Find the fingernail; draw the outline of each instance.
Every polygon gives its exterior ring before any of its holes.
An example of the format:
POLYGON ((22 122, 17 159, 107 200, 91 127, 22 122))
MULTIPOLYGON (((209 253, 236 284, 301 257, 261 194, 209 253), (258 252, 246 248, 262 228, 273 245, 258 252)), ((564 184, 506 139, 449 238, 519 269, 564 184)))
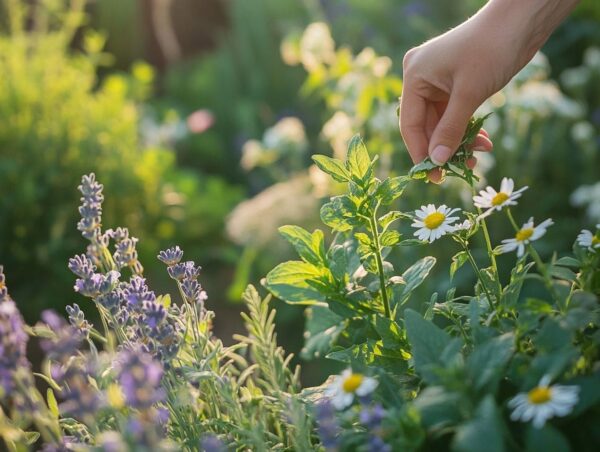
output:
POLYGON ((489 150, 484 146, 477 146, 472 148, 473 151, 481 152, 485 152, 489 150))
POLYGON ((430 157, 434 164, 440 166, 446 163, 452 154, 452 150, 447 146, 441 145, 437 145, 433 150, 430 155, 430 157))

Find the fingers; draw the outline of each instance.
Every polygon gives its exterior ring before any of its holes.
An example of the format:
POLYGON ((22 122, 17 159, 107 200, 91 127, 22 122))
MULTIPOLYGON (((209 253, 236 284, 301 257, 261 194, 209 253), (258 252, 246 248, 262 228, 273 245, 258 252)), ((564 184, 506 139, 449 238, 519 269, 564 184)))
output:
MULTIPOLYGON (((431 137, 428 150, 431 160, 438 165, 443 165, 454 154, 461 142, 469 120, 478 106, 479 105, 467 96, 462 95, 454 91, 440 120, 431 137)), ((481 135, 481 141, 488 137, 481 135)))
POLYGON ((401 99, 400 112, 400 131, 408 149, 410 155, 414 163, 419 163, 428 156, 428 139, 425 127, 427 115, 427 105, 425 100, 405 86, 401 99))
POLYGON ((486 132, 482 128, 482 130, 476 137, 470 146, 473 151, 477 151, 488 152, 493 149, 493 144, 486 132), (485 132, 485 134, 483 133, 481 132, 485 132))

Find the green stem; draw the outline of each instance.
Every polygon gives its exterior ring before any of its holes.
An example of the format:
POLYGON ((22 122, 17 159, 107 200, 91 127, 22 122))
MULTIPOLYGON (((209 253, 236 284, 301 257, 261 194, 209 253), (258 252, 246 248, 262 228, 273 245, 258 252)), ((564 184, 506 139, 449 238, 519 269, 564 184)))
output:
MULTIPOLYGON (((538 269, 544 280, 544 283, 547 289, 558 304, 559 299, 558 295, 552 283, 552 280, 549 274, 546 266, 543 262, 541 258, 530 242, 527 246, 529 252, 535 262, 538 269)), ((520 230, 509 208, 506 209, 508 218, 517 233, 520 230)))
POLYGON ((379 277, 382 300, 386 317, 392 320, 390 305, 388 297, 383 266, 383 262, 381 254, 381 249, 379 239, 379 234, 376 217, 377 206, 373 211, 373 213, 369 220, 370 220, 371 232, 374 242, 376 251, 375 252, 376 261, 379 277))
POLYGON ((465 242, 461 241, 461 244, 468 257, 468 259, 474 270, 478 278, 481 283, 483 288, 491 305, 493 299, 492 298, 491 293, 487 287, 482 277, 482 274, 467 245, 465 242))
MULTIPOLYGON (((500 282, 500 278, 497 264, 494 252, 492 246, 490 237, 485 218, 482 218, 480 222, 483 230, 486 246, 491 263, 492 268, 495 274, 496 286, 497 303, 499 304, 501 299, 502 293, 502 286, 500 282)), ((476 191, 472 183, 471 179, 470 182, 473 196, 476 196, 476 191)), ((481 216, 482 214, 481 208, 477 207, 478 215, 481 216)))

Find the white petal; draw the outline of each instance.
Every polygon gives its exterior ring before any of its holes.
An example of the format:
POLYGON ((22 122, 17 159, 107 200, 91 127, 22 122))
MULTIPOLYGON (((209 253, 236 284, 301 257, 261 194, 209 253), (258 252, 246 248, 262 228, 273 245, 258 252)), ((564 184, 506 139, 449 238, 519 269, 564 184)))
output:
POLYGON ((356 394, 361 397, 373 392, 378 385, 378 381, 376 379, 369 377, 364 377, 362 382, 360 386, 356 389, 356 394))

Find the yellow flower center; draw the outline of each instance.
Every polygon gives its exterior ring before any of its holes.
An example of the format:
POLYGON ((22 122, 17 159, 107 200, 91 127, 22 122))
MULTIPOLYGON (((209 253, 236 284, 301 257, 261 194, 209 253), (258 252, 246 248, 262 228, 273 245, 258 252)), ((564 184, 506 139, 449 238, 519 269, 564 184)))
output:
POLYGON ((548 387, 537 387, 528 392, 528 399, 531 404, 537 405, 546 403, 551 400, 552 390, 548 387))
POLYGON ((359 388, 362 383, 364 377, 360 374, 355 374, 353 373, 344 380, 343 385, 343 390, 347 393, 353 393, 359 388))
POLYGON ((522 242, 528 239, 533 235, 534 229, 532 228, 524 228, 517 232, 516 236, 516 240, 522 242))
POLYGON ((498 206, 502 204, 508 199, 509 199, 509 195, 503 192, 498 192, 492 199, 491 204, 494 206, 498 206))
POLYGON ((438 228, 444 221, 446 217, 445 216, 445 215, 439 212, 435 212, 430 214, 424 219, 424 223, 425 227, 431 230, 438 228))
MULTIPOLYGON (((600 245, 600 237, 596 235, 592 237, 592 240, 591 245, 594 246, 600 245)), ((1 289, 1 285, 0 283, 0 287, 1 289)))

